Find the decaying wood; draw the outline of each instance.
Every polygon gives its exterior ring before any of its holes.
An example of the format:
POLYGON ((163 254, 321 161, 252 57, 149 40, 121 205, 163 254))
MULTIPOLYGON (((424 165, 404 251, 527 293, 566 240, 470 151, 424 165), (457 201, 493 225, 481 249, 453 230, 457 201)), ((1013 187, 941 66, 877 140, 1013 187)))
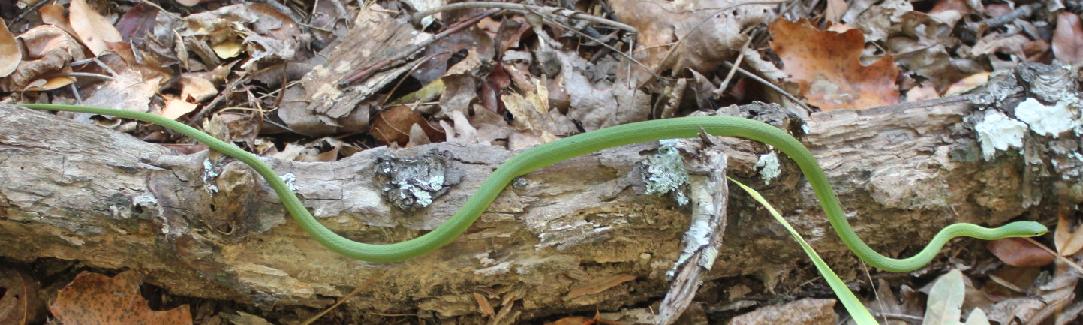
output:
MULTIPOLYGON (((85 265, 107 269, 134 269, 146 273, 148 281, 175 294, 232 300, 264 307, 299 306, 323 307, 358 287, 360 292, 346 305, 364 310, 437 312, 441 316, 480 315, 478 299, 486 299, 500 318, 513 319, 562 311, 616 308, 625 304, 657 301, 667 288, 666 276, 681 250, 680 240, 689 223, 688 213, 667 198, 642 195, 635 167, 657 144, 634 145, 574 159, 531 174, 512 185, 464 236, 433 254, 402 263, 382 265, 349 260, 319 246, 288 217, 268 187, 241 162, 208 162, 207 154, 175 155, 165 148, 99 127, 83 125, 48 114, 3 106, 0 110, 0 256, 28 261, 45 258, 82 261, 85 265), (205 160, 219 176, 205 173, 205 160)), ((1025 168, 1021 154, 1002 154, 990 161, 982 160, 970 121, 977 108, 963 102, 934 107, 813 113, 804 138, 830 176, 858 232, 871 245, 888 254, 911 253, 943 226, 958 221, 999 224, 1017 216, 1042 220, 1041 212, 1058 203, 1080 201, 1078 176, 1067 177, 1048 166, 1049 155, 1036 155, 1040 168, 1025 168)), ((512 154, 498 147, 441 143, 400 150, 372 149, 333 163, 268 161, 281 175, 290 174, 307 207, 328 227, 353 239, 368 242, 396 241, 418 236, 449 217, 492 170, 512 154), (413 157, 432 152, 446 154, 446 191, 427 208, 404 212, 382 197, 386 179, 376 175, 377 159, 386 156, 413 157)), ((807 260, 791 239, 746 197, 731 195, 726 240, 708 279, 752 276, 771 288, 807 260)), ((755 184, 840 274, 856 281, 857 260, 842 246, 820 213, 812 192, 792 163, 783 159, 782 175, 765 186, 753 169, 759 155, 768 152, 764 145, 727 139, 730 172, 755 184)), ((979 245, 974 241, 955 241, 952 246, 979 245)))
MULTIPOLYGON (((693 301, 696 293, 714 265, 716 254, 722 247, 727 218, 726 209, 729 195, 728 182, 726 178, 726 156, 718 151, 709 151, 700 154, 703 158, 692 162, 693 168, 706 175, 690 179, 689 189, 692 206, 690 228, 685 234, 682 253, 669 273, 669 289, 658 308, 656 324, 666 325, 675 323, 693 301)), ((681 141, 691 141, 686 138, 681 141)))

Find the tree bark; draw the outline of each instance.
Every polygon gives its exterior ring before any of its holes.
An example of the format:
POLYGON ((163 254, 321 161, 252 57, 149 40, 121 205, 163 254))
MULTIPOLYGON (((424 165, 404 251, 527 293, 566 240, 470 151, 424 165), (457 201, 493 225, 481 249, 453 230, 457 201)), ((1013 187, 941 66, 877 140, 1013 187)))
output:
MULTIPOLYGON (((48 114, 5 106, 0 107, 0 255, 26 261, 44 258, 75 260, 103 269, 134 269, 147 274, 148 281, 175 294, 230 300, 261 306, 325 306, 357 289, 348 306, 367 310, 436 312, 443 316, 478 315, 481 298, 510 320, 568 310, 591 310, 659 300, 667 287, 666 274, 680 253, 682 233, 688 228, 688 211, 668 198, 643 194, 637 165, 657 144, 627 146, 573 159, 528 175, 509 187, 465 235, 435 253, 399 264, 374 264, 348 259, 323 248, 291 221, 268 186, 242 163, 203 154, 182 155, 105 128, 78 123, 48 114), (220 175, 207 175, 205 163, 220 175)), ((818 157, 863 239, 887 255, 910 255, 944 225, 958 221, 997 225, 1016 217, 1040 219, 1059 202, 1081 202, 1078 188, 1080 164, 1051 168, 1058 155, 1040 154, 1047 138, 1028 134, 1025 153, 1000 151, 993 160, 983 160, 974 133, 975 107, 965 101, 927 107, 901 105, 868 111, 833 111, 813 114, 807 122, 807 134, 802 139, 818 157)), ((495 146, 440 143, 398 150, 377 147, 336 162, 293 162, 266 160, 282 175, 293 174, 296 191, 316 217, 338 233, 363 242, 390 242, 416 237, 448 219, 491 171, 513 154, 495 146), (443 164, 446 190, 437 191, 432 205, 410 211, 389 204, 383 190, 393 182, 377 174, 378 164, 390 157, 417 157, 434 152, 443 164)), ((712 150, 726 150, 731 173, 753 184, 776 206, 843 277, 860 280, 858 260, 848 252, 826 222, 811 191, 794 164, 782 158, 782 175, 765 186, 754 164, 771 149, 757 143, 715 138, 712 150)), ((795 243, 748 198, 736 191, 731 197, 726 237, 709 278, 756 277, 770 291, 807 260, 795 243)), ((723 110, 740 114, 764 107, 748 106, 723 110)), ((976 240, 953 241, 954 248, 978 245, 976 240)), ((1078 153, 1078 134, 1056 141, 1075 141, 1078 153)))

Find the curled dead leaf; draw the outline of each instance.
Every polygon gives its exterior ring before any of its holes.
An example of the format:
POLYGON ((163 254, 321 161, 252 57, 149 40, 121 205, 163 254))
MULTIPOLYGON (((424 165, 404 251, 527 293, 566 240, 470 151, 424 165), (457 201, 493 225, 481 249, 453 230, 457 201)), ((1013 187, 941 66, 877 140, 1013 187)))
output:
POLYGON ((1055 57, 1064 63, 1071 64, 1077 64, 1083 62, 1083 27, 1078 15, 1069 11, 1061 11, 1057 16, 1056 27, 1052 39, 1052 48, 1055 57))
POLYGON ((56 4, 48 4, 41 7, 38 11, 43 23, 55 26, 62 29, 72 35, 76 35, 75 30, 71 27, 65 14, 65 10, 63 6, 56 4))
POLYGON ((218 93, 214 83, 209 80, 193 74, 186 74, 180 78, 181 90, 181 99, 191 102, 198 103, 210 98, 218 93))
POLYGON ((1071 256, 1083 249, 1083 223, 1078 212, 1074 214, 1070 212, 1064 207, 1058 214, 1058 223, 1054 235, 1054 242, 1058 252, 1062 256, 1071 256))
POLYGON ((142 3, 137 3, 125 12, 119 19, 116 24, 116 28, 125 42, 130 41, 135 44, 140 44, 146 42, 148 38, 146 35, 152 33, 155 28, 155 23, 159 10, 149 5, 142 3))
POLYGON ((242 68, 264 59, 291 59, 308 40, 306 34, 301 32, 297 23, 271 6, 263 3, 247 3, 227 6, 213 10, 190 15, 185 18, 187 24, 184 29, 177 31, 180 36, 208 38, 216 55, 221 58, 232 58, 244 50, 251 58, 242 68))
POLYGON ((33 324, 39 322, 43 305, 38 295, 39 285, 33 278, 21 271, 3 268, 0 272, 0 324, 14 324, 18 325, 33 324))
POLYGON ((790 75, 790 80, 799 85, 801 95, 808 98, 809 102, 825 110, 842 109, 861 109, 898 103, 899 99, 899 92, 895 84, 899 71, 890 56, 886 56, 867 66, 862 65, 860 59, 864 46, 864 37, 859 30, 849 30, 843 33, 818 30, 806 21, 792 22, 782 19, 778 19, 768 27, 772 36, 771 46, 784 63, 783 70, 790 75))
POLYGON ((17 67, 22 60, 22 52, 14 35, 6 28, 6 22, 2 19, 0 19, 0 77, 5 77, 11 74, 17 67))
POLYGON ((1019 267, 1038 267, 1047 265, 1053 261, 1055 257, 1042 248, 1036 246, 1027 240, 1019 238, 1006 238, 987 242, 986 248, 1006 264, 1019 267))
POLYGON ((164 96, 165 104, 161 109, 159 115, 175 120, 180 117, 193 111, 198 105, 197 103, 193 103, 186 100, 182 96, 181 98, 167 95, 164 96))
POLYGON ((150 100, 157 92, 160 86, 160 77, 147 78, 141 72, 131 69, 118 71, 112 80, 96 84, 87 92, 91 94, 85 98, 84 104, 96 106, 114 107, 143 112, 150 111, 150 100))
POLYGON ((219 58, 224 59, 231 59, 238 56, 243 49, 243 44, 233 38, 228 40, 212 45, 212 49, 219 58))
POLYGON ((152 311, 147 302, 139 292, 142 276, 133 271, 126 271, 113 277, 91 272, 80 273, 73 281, 59 291, 49 310, 56 319, 65 324, 192 324, 192 318, 187 305, 164 311, 152 311))
POLYGON ((72 0, 70 6, 69 22, 71 26, 75 31, 79 38, 96 57, 108 51, 108 43, 117 42, 122 42, 123 40, 120 34, 110 21, 89 6, 85 0, 72 0))
POLYGON ((410 140, 410 132, 412 125, 416 124, 421 126, 430 139, 437 141, 443 141, 443 133, 431 126, 420 113, 405 105, 396 105, 384 111, 379 112, 375 117, 372 125, 371 134, 377 139, 384 143, 396 143, 400 145, 404 145, 410 140))
POLYGON ((16 68, 4 81, 0 87, 5 91, 21 91, 31 89, 39 89, 42 84, 64 72, 69 63, 74 60, 81 60, 85 58, 82 47, 71 35, 57 27, 49 25, 41 25, 29 30, 18 37, 22 41, 26 54, 16 68), (38 87, 29 87, 33 83, 38 87))
POLYGON ((45 76, 42 78, 33 80, 22 89, 25 91, 46 91, 58 89, 69 85, 75 82, 76 78, 60 75, 55 76, 45 76))
POLYGON ((974 89, 987 83, 990 73, 986 72, 973 74, 964 78, 949 86, 945 92, 945 96, 958 95, 974 89))
POLYGON ((256 138, 259 133, 261 123, 256 120, 257 116, 242 111, 251 111, 252 109, 240 107, 227 107, 216 114, 212 115, 210 119, 205 119, 202 125, 203 129, 217 138, 232 142, 243 142, 251 144, 255 143, 256 138))

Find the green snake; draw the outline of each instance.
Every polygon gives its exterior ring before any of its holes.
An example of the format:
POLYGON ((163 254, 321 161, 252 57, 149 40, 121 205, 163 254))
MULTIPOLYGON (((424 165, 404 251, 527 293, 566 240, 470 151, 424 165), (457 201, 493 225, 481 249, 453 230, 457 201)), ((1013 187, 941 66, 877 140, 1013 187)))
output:
POLYGON ((571 158, 622 145, 665 139, 697 137, 702 131, 713 135, 744 138, 764 143, 782 152, 796 163, 813 189, 829 222, 846 246, 865 262, 881 270, 896 272, 906 272, 918 269, 930 262, 941 248, 952 238, 963 236, 987 240, 1015 237, 1027 237, 1045 234, 1048 228, 1035 221, 1016 221, 993 229, 966 223, 952 224, 942 229, 920 252, 910 258, 896 259, 880 254, 860 239, 846 219, 844 211, 825 174, 810 151, 796 139, 782 130, 761 122, 738 117, 718 116, 696 116, 636 122, 583 133, 527 149, 509 159, 492 173, 469 199, 450 219, 424 235, 400 242, 385 244, 360 243, 338 235, 318 222, 279 176, 257 156, 182 123, 154 114, 98 107, 60 104, 21 104, 29 109, 78 112, 132 119, 155 124, 189 137, 221 153, 241 161, 251 167, 267 181, 289 213, 302 229, 327 248, 348 257, 371 262, 398 262, 431 252, 453 241, 467 230, 498 196, 508 184, 518 177, 571 158))

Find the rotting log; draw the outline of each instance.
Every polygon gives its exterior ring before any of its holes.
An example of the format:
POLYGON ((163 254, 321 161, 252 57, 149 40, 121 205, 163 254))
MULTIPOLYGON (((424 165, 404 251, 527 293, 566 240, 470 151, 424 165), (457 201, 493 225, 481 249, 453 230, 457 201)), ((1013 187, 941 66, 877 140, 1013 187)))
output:
MULTIPOLYGON (((375 311, 436 312, 443 316, 479 315, 476 292, 501 312, 517 318, 571 310, 605 309, 658 300, 665 292, 666 273, 680 252, 682 233, 688 226, 688 212, 668 198, 643 195, 636 166, 657 145, 648 143, 614 149, 567 161, 527 176, 510 187, 463 237, 433 254, 398 264, 374 264, 347 259, 321 247, 291 221, 269 188, 243 164, 204 153, 181 155, 117 132, 11 106, 0 106, 0 256, 26 261, 44 258, 75 260, 96 268, 141 270, 150 282, 174 294, 230 300, 253 305, 324 307, 357 288, 349 307, 375 311)), ((1080 164, 1052 163, 1061 156, 1043 153, 1048 144, 1073 144, 1077 156, 1080 136, 1068 133, 1053 142, 1029 132, 1024 142, 1028 151, 999 151, 992 160, 984 160, 974 133, 978 105, 960 101, 931 106, 907 105, 864 111, 838 111, 813 114, 802 137, 827 171, 858 232, 871 245, 890 255, 915 251, 940 228, 955 221, 996 225, 1017 217, 1041 220, 1058 205, 1079 202, 1080 164)), ((290 174, 307 207, 328 227, 357 241, 384 242, 413 238, 448 218, 492 170, 512 154, 494 146, 441 143, 399 150, 375 148, 335 162, 291 162, 267 160, 282 175, 290 174), (406 210, 393 206, 383 195, 389 179, 376 174, 380 160, 423 156, 431 152, 443 157, 445 185, 428 207, 406 210)), ((723 248, 709 278, 753 276, 772 289, 784 275, 807 263, 803 254, 778 225, 739 193, 732 196, 723 248)), ((730 158, 730 170, 757 186, 842 276, 856 280, 857 260, 842 246, 822 216, 810 189, 792 164, 783 158, 781 176, 765 186, 755 164, 769 149, 759 144, 728 139, 718 141, 730 158)), ((770 108, 752 105, 722 110, 734 114, 770 108)))

